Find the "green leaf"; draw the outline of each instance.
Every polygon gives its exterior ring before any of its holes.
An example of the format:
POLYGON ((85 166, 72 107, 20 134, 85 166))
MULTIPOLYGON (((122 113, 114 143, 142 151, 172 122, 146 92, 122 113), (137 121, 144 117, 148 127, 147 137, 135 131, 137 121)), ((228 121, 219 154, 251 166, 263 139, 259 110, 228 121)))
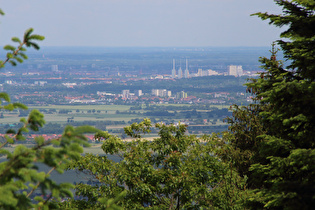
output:
POLYGON ((4 149, 0 149, 0 154, 5 155, 9 155, 12 153, 8 151, 9 150, 4 149))
POLYGON ((30 129, 34 131, 38 131, 39 129, 39 127, 41 127, 45 124, 44 115, 37 110, 32 110, 29 115, 28 120, 29 125, 30 129))
POLYGON ((16 48, 14 46, 10 45, 6 45, 2 48, 5 50, 10 51, 15 51, 16 48))
POLYGON ((9 60, 9 62, 12 66, 16 66, 17 64, 15 61, 11 60, 9 60))
POLYGON ((24 34, 24 42, 27 43, 28 41, 29 36, 30 36, 34 29, 32 28, 30 28, 26 30, 24 34))
POLYGON ((16 139, 20 141, 22 141, 26 140, 26 137, 25 137, 21 134, 17 135, 16 134, 16 139))
POLYGON ((14 108, 13 104, 7 104, 9 105, 5 105, 4 108, 5 109, 10 111, 14 110, 14 108))
POLYGON ((42 136, 38 137, 37 137, 34 139, 37 144, 40 145, 44 144, 45 140, 42 136))
POLYGON ((25 118, 21 118, 20 121, 22 123, 26 124, 27 122, 25 118))
POLYGON ((36 196, 34 199, 35 201, 40 202, 44 202, 44 199, 40 196, 36 196))
POLYGON ((77 134, 91 133, 95 133, 100 131, 101 130, 94 128, 96 127, 88 126, 80 126, 76 128, 75 131, 77 134))
POLYGON ((36 40, 41 41, 45 39, 45 37, 40 35, 34 34, 30 36, 29 36, 28 40, 36 40))
POLYGON ((21 52, 19 52, 18 55, 20 55, 23 59, 27 60, 25 59, 28 59, 28 56, 25 54, 21 52))
POLYGON ((10 98, 8 94, 3 92, 0 92, 0 98, 4 99, 5 101, 10 102, 10 98))
POLYGON ((34 49, 39 50, 40 48, 38 44, 37 43, 29 42, 26 44, 28 47, 33 47, 34 49))
POLYGON ((8 59, 12 59, 14 56, 12 53, 8 52, 6 56, 8 59))
POLYGON ((27 128, 23 127, 19 129, 19 133, 23 132, 28 133, 29 131, 27 128))
MULTIPOLYGON (((13 144, 14 143, 14 139, 10 138, 8 135, 5 135, 5 138, 7 142, 13 144)), ((11 133, 8 133, 9 131, 6 132, 9 134, 11 133)), ((12 133, 13 133, 13 132, 12 131, 12 133)))
POLYGON ((23 59, 19 57, 14 57, 14 59, 20 63, 23 63, 23 59))
POLYGON ((13 37, 12 40, 13 42, 17 42, 21 44, 21 42, 19 38, 15 37, 13 37))
POLYGON ((19 108, 25 110, 29 109, 28 108, 27 106, 21 103, 13 103, 13 105, 15 108, 19 108))

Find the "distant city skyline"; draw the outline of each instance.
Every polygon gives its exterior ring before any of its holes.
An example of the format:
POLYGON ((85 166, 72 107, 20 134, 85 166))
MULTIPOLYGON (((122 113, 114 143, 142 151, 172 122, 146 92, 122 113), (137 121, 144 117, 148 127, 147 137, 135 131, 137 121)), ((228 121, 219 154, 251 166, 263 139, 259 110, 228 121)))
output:
POLYGON ((185 47, 230 46, 268 46, 279 37, 280 32, 284 30, 267 24, 269 23, 249 14, 259 12, 267 12, 273 14, 281 13, 280 7, 275 4, 273 0, 265 0, 261 1, 253 0, 105 0, 56 0, 52 1, 46 0, 16 0, 12 1, 0 0, 0 8, 7 14, 0 17, 0 46, 10 43, 10 39, 14 36, 21 37, 27 28, 33 27, 36 33, 46 36, 46 40, 39 45, 44 46, 92 46, 115 47, 185 47))

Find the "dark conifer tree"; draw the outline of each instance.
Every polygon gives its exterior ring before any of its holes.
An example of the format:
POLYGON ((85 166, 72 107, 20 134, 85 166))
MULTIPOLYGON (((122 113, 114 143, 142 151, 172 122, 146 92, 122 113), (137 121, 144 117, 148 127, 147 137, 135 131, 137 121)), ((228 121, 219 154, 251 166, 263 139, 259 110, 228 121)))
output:
POLYGON ((264 13, 253 14, 264 20, 269 20, 271 24, 281 27, 285 26, 286 30, 280 34, 284 40, 277 41, 289 65, 285 68, 276 57, 276 51, 273 47, 271 58, 260 58, 265 72, 257 79, 246 85, 254 93, 257 107, 253 105, 254 111, 246 109, 247 113, 242 117, 240 108, 235 110, 234 118, 230 119, 232 131, 236 134, 232 144, 240 154, 249 153, 248 157, 236 164, 240 172, 249 176, 249 186, 253 191, 253 199, 249 201, 252 208, 290 209, 313 209, 315 205, 315 99, 315 0, 279 0, 275 3, 283 8, 283 13, 279 15, 264 13), (250 122, 256 121, 250 124, 243 123, 252 115, 250 122), (249 135, 240 136, 245 133, 249 135))

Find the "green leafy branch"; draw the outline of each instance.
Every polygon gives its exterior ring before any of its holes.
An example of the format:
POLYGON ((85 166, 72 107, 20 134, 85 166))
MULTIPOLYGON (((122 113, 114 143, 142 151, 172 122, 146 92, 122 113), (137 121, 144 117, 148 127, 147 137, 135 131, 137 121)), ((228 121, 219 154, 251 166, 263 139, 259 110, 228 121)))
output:
MULTIPOLYGON (((38 131, 39 129, 39 127, 41 127, 45 124, 44 115, 37 110, 32 110, 32 111, 29 116, 27 122, 25 118, 23 118, 19 121, 22 122, 24 125, 20 128, 19 128, 17 132, 11 129, 6 132, 8 134, 14 135, 15 136, 11 137, 8 135, 5 136, 6 140, 3 144, 0 145, 0 149, 9 143, 13 144, 14 142, 14 140, 24 140, 23 132, 29 132, 29 128, 30 129, 34 131, 38 131)), ((1 149, 0 151, 1 153, 1 149)))
MULTIPOLYGON (((28 148, 23 145, 18 145, 13 153, 11 153, 2 149, 0 153, 7 155, 7 161, 0 163, 0 195, 7 193, 5 197, 10 198, 6 201, 0 201, 0 208, 2 207, 7 208, 17 206, 22 199, 24 204, 30 207, 39 206, 46 206, 51 204, 48 200, 52 198, 59 200, 62 197, 72 197, 72 192, 68 189, 73 188, 73 185, 65 183, 58 185, 48 177, 55 170, 59 173, 63 173, 66 167, 70 162, 72 160, 78 160, 83 150, 82 146, 89 146, 86 140, 85 133, 94 133, 99 130, 89 126, 82 126, 75 128, 71 126, 67 126, 64 131, 61 137, 45 141, 44 137, 37 137, 35 140, 36 144, 33 148, 28 148), (45 201, 42 197, 36 197, 35 199, 38 203, 31 204, 30 196, 38 187, 45 196, 47 191, 51 193, 45 201), (51 168, 51 169, 48 173, 38 172, 35 163, 42 163, 51 168), (18 190, 22 190, 24 193, 17 193, 18 190)), ((28 124, 40 127, 40 120, 32 122, 29 120, 28 124)), ((36 131, 36 128, 31 129, 36 131)))
MULTIPOLYGON (((18 140, 25 140, 24 134, 30 131, 37 131, 45 125, 44 115, 37 110, 32 110, 28 118, 23 118, 19 121, 23 124, 18 130, 8 129, 5 136, 6 141, 0 145, 0 156, 6 156, 6 160, 0 163, 0 209, 38 209, 57 208, 57 205, 49 201, 52 199, 59 200, 63 197, 72 197, 71 189, 74 185, 67 183, 57 184, 49 178, 50 174, 55 170, 59 173, 63 173, 70 161, 79 159, 83 150, 82 146, 89 146, 85 134, 99 132, 99 130, 89 126, 82 126, 75 128, 71 126, 67 126, 64 130, 62 136, 56 139, 45 140, 42 136, 35 138, 35 146, 28 148, 24 145, 17 145, 12 153, 2 147, 8 144, 12 144, 18 140), (52 169, 47 173, 38 171, 37 163, 42 163, 52 169), (49 195, 46 199, 38 196, 31 200, 31 196, 36 189, 40 189, 43 195, 49 195)), ((14 66, 22 62, 28 58, 24 53, 28 47, 38 50, 39 46, 36 42, 44 40, 44 36, 33 34, 33 29, 29 28, 25 33, 22 41, 16 37, 11 38, 14 43, 18 43, 17 47, 10 45, 3 46, 7 52, 5 61, 0 61, 0 68, 4 67, 7 62, 14 66)), ((0 108, 11 111, 17 108, 27 109, 27 106, 19 103, 10 103, 10 96, 6 93, 0 93, 0 108)), ((0 8, 0 16, 5 14, 0 8)))
MULTIPOLYGON (((9 45, 4 46, 4 50, 8 51, 6 55, 6 59, 4 61, 0 61, 0 68, 4 67, 6 63, 10 63, 13 67, 17 65, 17 63, 21 63, 25 60, 28 59, 27 55, 24 53, 27 49, 23 46, 30 47, 31 47, 37 50, 41 49, 40 48, 36 41, 41 41, 45 39, 45 37, 37 34, 32 34, 33 32, 33 28, 29 28, 31 29, 26 30, 24 34, 23 41, 22 41, 17 37, 13 37, 12 40, 13 42, 18 43, 18 46, 16 47, 9 45)), ((0 9, 0 14, 5 14, 1 11, 0 9)))

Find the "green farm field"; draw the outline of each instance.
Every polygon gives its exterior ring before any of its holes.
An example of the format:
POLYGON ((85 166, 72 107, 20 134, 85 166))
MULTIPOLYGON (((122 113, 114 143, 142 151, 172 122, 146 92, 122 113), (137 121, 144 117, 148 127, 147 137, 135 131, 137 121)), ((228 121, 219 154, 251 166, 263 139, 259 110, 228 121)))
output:
MULTIPOLYGON (((127 105, 49 105, 47 106, 29 106, 30 109, 54 109, 58 110, 67 109, 72 110, 74 111, 78 109, 81 111, 95 110, 98 111, 98 110, 103 111, 127 111, 133 106, 127 105)), ((186 107, 188 108, 192 106, 191 104, 155 104, 155 106, 165 106, 182 107, 186 107)), ((230 105, 211 105, 208 107, 212 108, 212 107, 221 109, 224 108, 230 108, 230 105)))
MULTIPOLYGON (((192 110, 197 106, 186 104, 159 104, 154 107, 153 111, 144 109, 139 110, 129 109, 133 106, 127 105, 60 105, 38 106, 29 106, 29 110, 35 109, 39 110, 44 114, 44 118, 47 123, 59 124, 63 126, 70 123, 77 123, 95 125, 99 122, 98 126, 103 128, 105 127, 112 132, 121 132, 121 129, 128 125, 130 121, 134 122, 138 122, 147 117, 152 119, 155 122, 161 122, 174 123, 188 121, 190 129, 193 133, 208 132, 214 129, 221 129, 217 126, 226 126, 226 122, 223 122, 222 119, 214 116, 210 116, 207 114, 208 110, 202 109, 198 110, 198 122, 196 119, 197 114, 185 114, 190 111, 192 113, 192 110), (155 111, 157 107, 163 108, 167 106, 168 113, 173 114, 169 116, 165 115, 159 115, 159 109, 155 111), (205 128, 207 125, 209 129, 205 128), (196 121, 192 121, 193 118, 196 121)), ((21 118, 18 112, 4 112, 3 116, 0 120, 0 125, 11 124, 14 126, 21 118)), ((217 108, 220 110, 223 108, 229 108, 229 106, 214 106, 210 105, 208 109, 217 108)))
MULTIPOLYGON (((73 117, 76 122, 91 121, 123 121, 127 122, 135 118, 140 118, 138 117, 140 116, 131 114, 126 115, 118 114, 88 114, 84 115, 84 114, 77 115, 74 113, 70 113, 68 114, 44 114, 44 118, 46 122, 47 123, 51 122, 52 123, 64 124, 67 123, 68 118, 73 117)), ((19 122, 22 117, 20 117, 17 115, 4 115, 4 118, 1 119, 0 122, 4 124, 13 123, 19 122)))
MULTIPOLYGON (((193 105, 189 104, 154 104, 157 106, 167 106, 182 107, 190 107, 193 105)), ((225 108, 229 109, 230 107, 230 105, 210 105, 209 108, 214 108, 212 107, 220 109, 225 108)))
MULTIPOLYGON (((103 121, 107 120, 116 121, 128 121, 139 116, 135 114, 116 114, 116 110, 117 111, 121 112, 129 110, 130 106, 118 105, 52 105, 48 106, 28 106, 29 110, 36 109, 41 110, 45 109, 46 110, 55 109, 57 112, 61 110, 70 110, 70 112, 66 114, 53 113, 53 114, 44 113, 44 118, 46 122, 57 123, 63 124, 67 122, 68 118, 73 117, 76 122, 91 121, 103 121), (95 112, 88 113, 89 110, 95 110, 95 112)), ((19 122, 21 117, 19 117, 17 113, 4 113, 4 118, 0 119, 0 123, 14 123, 19 122)))
POLYGON ((51 105, 47 106, 29 106, 30 109, 54 109, 59 110, 66 109, 75 110, 79 109, 81 111, 94 110, 92 109, 103 111, 117 111, 115 110, 122 111, 127 111, 132 106, 126 105, 51 105))

